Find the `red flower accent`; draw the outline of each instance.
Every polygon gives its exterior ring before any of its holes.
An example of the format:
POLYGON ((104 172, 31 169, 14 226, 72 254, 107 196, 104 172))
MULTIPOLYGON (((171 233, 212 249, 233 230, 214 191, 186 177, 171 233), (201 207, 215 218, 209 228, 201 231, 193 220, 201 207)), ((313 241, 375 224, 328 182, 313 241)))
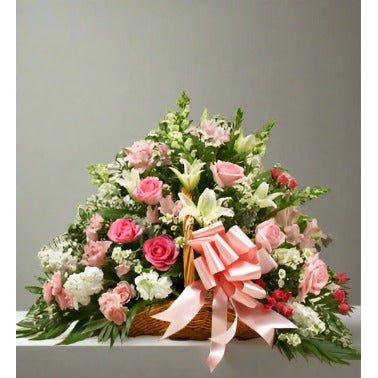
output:
POLYGON ((265 288, 266 284, 262 279, 258 279, 253 282, 263 288, 265 288))
POLYGON ((288 184, 289 182, 289 178, 285 175, 287 174, 281 174, 277 179, 277 183, 284 186, 288 184))
POLYGON ((295 189, 297 186, 297 181, 293 178, 291 178, 288 184, 288 188, 293 189, 295 189))
POLYGON ((271 174, 274 179, 278 179, 279 176, 281 176, 282 172, 281 170, 275 167, 276 168, 272 168, 271 170, 271 174))
POLYGON ((269 311, 273 309, 274 308, 276 304, 276 300, 272 297, 268 295, 266 297, 266 303, 264 305, 265 309, 269 311))
POLYGON ((332 294, 333 299, 334 298, 336 302, 341 303, 345 302, 347 296, 345 290, 341 289, 337 289, 339 290, 335 290, 332 294))
POLYGON ((349 279, 349 278, 346 272, 342 272, 338 273, 335 277, 335 281, 339 284, 345 284, 349 279))
POLYGON ((293 315, 293 311, 292 307, 291 307, 280 302, 276 304, 276 308, 279 313, 288 318, 289 318, 293 315))
POLYGON ((273 298, 277 301, 280 302, 284 302, 286 303, 292 296, 291 292, 287 292, 282 290, 276 289, 272 294, 273 298))
POLYGON ((346 302, 345 302, 338 304, 338 310, 340 314, 344 315, 348 315, 348 314, 350 311, 352 306, 346 302))

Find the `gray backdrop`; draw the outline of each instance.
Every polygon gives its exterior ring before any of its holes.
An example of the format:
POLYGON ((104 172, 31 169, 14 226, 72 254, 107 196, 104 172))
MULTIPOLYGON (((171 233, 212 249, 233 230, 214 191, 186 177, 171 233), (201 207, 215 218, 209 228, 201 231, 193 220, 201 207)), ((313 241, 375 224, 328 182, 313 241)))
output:
POLYGON ((111 161, 118 150, 145 136, 146 132, 155 127, 167 108, 172 107, 181 89, 187 89, 192 99, 192 117, 197 118, 205 105, 212 112, 232 116, 237 105, 245 109, 245 126, 248 131, 258 130, 267 119, 274 117, 279 121, 269 145, 266 163, 281 162, 297 177, 301 185, 325 185, 333 188, 330 195, 307 206, 306 211, 318 218, 322 227, 337 239, 326 252, 325 259, 339 271, 348 271, 352 279, 352 303, 360 303, 360 1, 343 0, 311 1, 152 1, 17 0, 17 152, 17 307, 24 310, 34 299, 22 289, 40 270, 36 254, 40 247, 51 238, 64 231, 75 215, 76 206, 95 190, 90 185, 85 169, 88 163, 111 161))

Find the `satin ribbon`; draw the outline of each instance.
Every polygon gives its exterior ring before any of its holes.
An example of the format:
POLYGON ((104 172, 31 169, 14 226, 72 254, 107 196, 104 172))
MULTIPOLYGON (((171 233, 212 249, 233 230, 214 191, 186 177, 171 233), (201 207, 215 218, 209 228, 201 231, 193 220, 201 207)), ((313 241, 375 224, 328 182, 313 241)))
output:
POLYGON ((154 318, 170 323, 162 338, 166 338, 183 329, 195 316, 200 310, 205 302, 206 292, 213 289, 212 312, 212 325, 210 343, 210 352, 206 362, 212 372, 223 357, 227 343, 236 335, 238 318, 262 337, 269 345, 273 347, 275 329, 282 328, 296 328, 296 326, 286 318, 274 311, 267 312, 264 307, 258 300, 265 298, 266 294, 265 290, 253 282, 264 274, 277 267, 276 261, 263 249, 259 250, 243 231, 236 225, 232 227, 226 232, 221 222, 217 222, 209 226, 193 232, 192 239, 188 243, 200 256, 193 261, 200 280, 194 282, 186 288, 167 310, 152 316, 154 318), (235 313, 235 318, 232 324, 228 327, 227 320, 227 310, 231 306, 235 313))

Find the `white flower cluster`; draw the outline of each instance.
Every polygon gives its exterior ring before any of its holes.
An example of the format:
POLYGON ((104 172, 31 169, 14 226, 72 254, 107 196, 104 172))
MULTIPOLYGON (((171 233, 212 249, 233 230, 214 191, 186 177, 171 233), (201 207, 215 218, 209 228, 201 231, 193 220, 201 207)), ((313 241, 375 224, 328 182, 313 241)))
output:
POLYGON ((299 332, 305 336, 309 336, 313 337, 325 331, 326 327, 324 322, 320 320, 318 314, 311 308, 303 305, 297 302, 292 302, 291 305, 293 309, 293 314, 292 319, 294 323, 298 326, 299 332))
POLYGON ((296 269, 298 265, 303 263, 303 260, 301 256, 300 251, 295 248, 281 248, 273 250, 272 255, 272 256, 276 261, 278 265, 282 265, 290 267, 295 270, 296 269))
POLYGON ((77 247, 77 243, 69 240, 63 237, 58 237, 49 245, 42 248, 38 253, 38 257, 40 261, 41 266, 44 271, 52 273, 56 271, 60 271, 63 274, 67 272, 70 273, 76 271, 77 266, 78 262, 78 258, 73 254, 77 247))
POLYGON ((118 264, 122 264, 127 262, 134 254, 135 253, 131 250, 130 249, 124 250, 123 251, 121 247, 115 247, 112 252, 111 258, 118 264))
POLYGON ((281 333, 278 337, 279 340, 284 341, 289 345, 295 347, 301 344, 301 339, 298 334, 294 333, 281 333))
POLYGON ((102 289, 103 274, 102 270, 96 267, 86 267, 84 272, 72 274, 68 278, 63 287, 73 296, 74 304, 75 309, 78 309, 79 304, 85 305, 89 304, 91 295, 99 293, 102 289))
POLYGON ((173 283, 169 277, 159 277, 158 273, 154 271, 146 272, 141 274, 137 277, 135 279, 136 288, 142 299, 146 300, 161 299, 166 298, 172 291, 171 287, 173 283))
POLYGON ((102 200, 111 200, 115 197, 118 197, 120 194, 120 189, 115 185, 111 183, 103 183, 99 188, 99 198, 102 200))

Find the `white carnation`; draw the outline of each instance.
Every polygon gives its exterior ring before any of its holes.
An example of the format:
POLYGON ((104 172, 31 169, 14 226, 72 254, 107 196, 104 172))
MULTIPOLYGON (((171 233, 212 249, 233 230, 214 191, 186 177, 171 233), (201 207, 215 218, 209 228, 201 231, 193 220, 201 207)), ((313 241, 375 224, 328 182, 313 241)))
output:
POLYGON ((136 288, 143 300, 147 300, 160 299, 166 298, 172 291, 171 287, 173 283, 169 277, 159 277, 158 273, 154 271, 149 272, 140 274, 135 280, 136 288))
POLYGON ((305 336, 315 336, 325 331, 326 327, 324 322, 320 320, 318 314, 311 308, 303 305, 297 302, 292 302, 291 305, 293 309, 293 314, 292 319, 295 324, 299 327, 299 332, 305 336))
POLYGON ((72 274, 68 278, 63 287, 73 296, 75 309, 77 309, 79 304, 85 305, 89 304, 91 295, 99 293, 102 289, 103 274, 102 270, 96 267, 86 267, 84 272, 72 274))

